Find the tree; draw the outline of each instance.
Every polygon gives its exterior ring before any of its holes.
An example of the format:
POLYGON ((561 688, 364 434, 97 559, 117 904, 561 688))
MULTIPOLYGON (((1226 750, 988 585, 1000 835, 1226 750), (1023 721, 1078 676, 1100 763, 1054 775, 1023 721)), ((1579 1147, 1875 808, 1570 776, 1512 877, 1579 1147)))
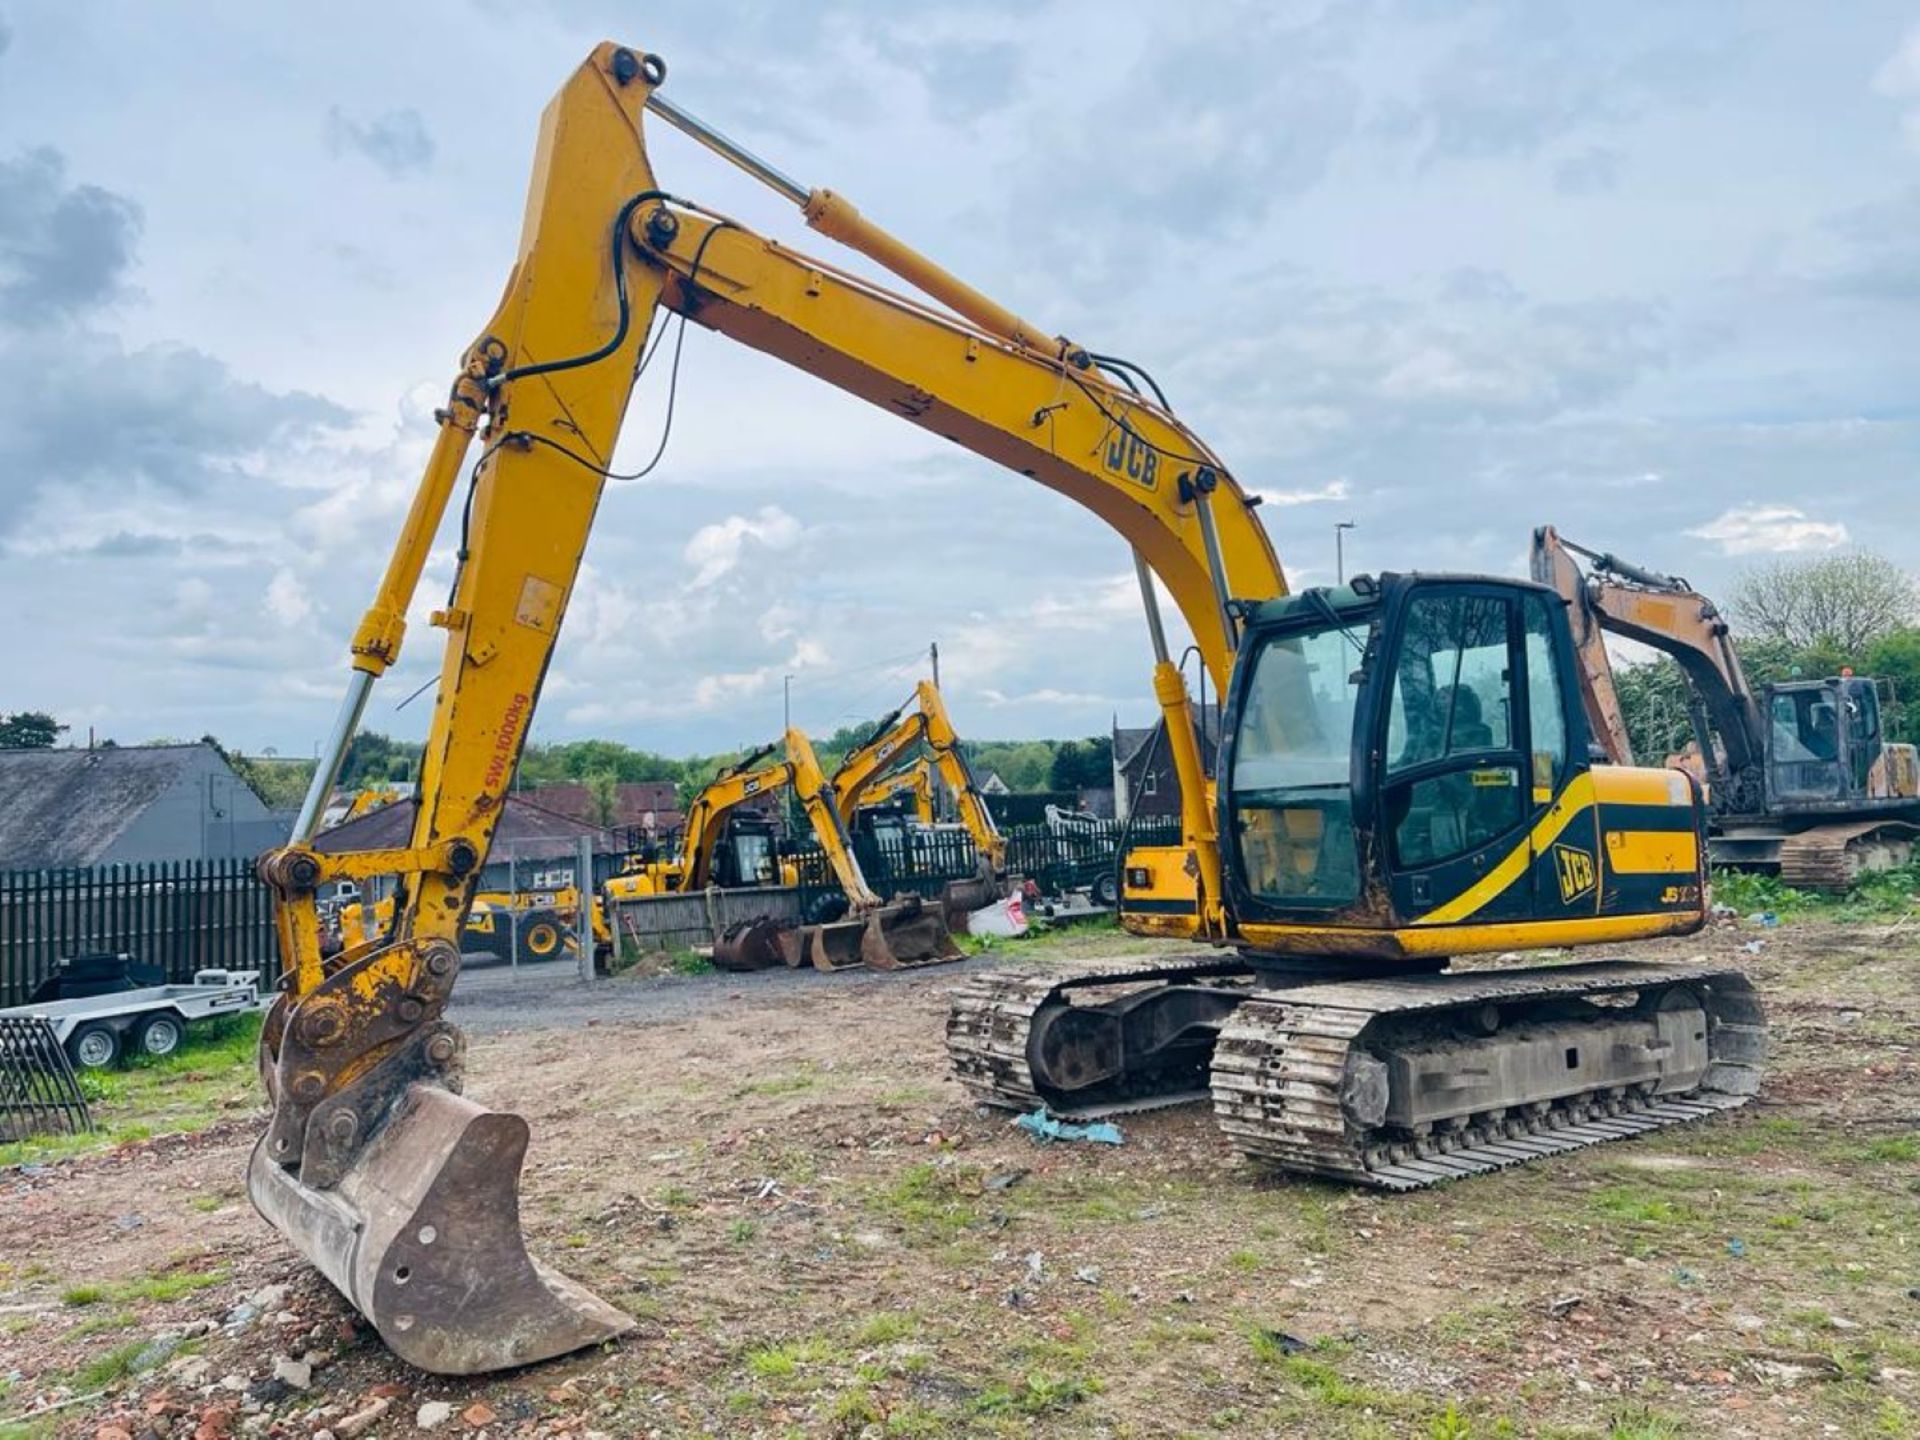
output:
POLYGON ((1730 609, 1750 633, 1761 638, 1782 641, 1796 649, 1827 648, 1856 654, 1890 631, 1920 619, 1920 591, 1911 575, 1884 557, 1865 551, 1855 551, 1807 560, 1781 561, 1748 571, 1736 584, 1730 609))
POLYGON ((51 749, 57 742, 58 736, 70 727, 57 722, 53 715, 43 712, 17 712, 9 714, 0 714, 0 749, 51 749))
POLYGON ((1084 788, 1097 788, 1112 785, 1112 743, 1110 737, 1100 736, 1081 741, 1066 741, 1056 749, 1049 771, 1050 787, 1057 791, 1077 791, 1084 788))
POLYGON ((588 792, 594 822, 603 829, 612 827, 618 815, 619 789, 620 780, 617 772, 610 770, 601 770, 588 775, 584 782, 588 792))
POLYGON ((1634 759, 1641 765, 1658 765, 1668 756, 1680 752, 1693 737, 1688 710, 1688 685, 1683 671, 1673 661, 1662 658, 1643 663, 1616 665, 1614 672, 1615 686, 1634 759))

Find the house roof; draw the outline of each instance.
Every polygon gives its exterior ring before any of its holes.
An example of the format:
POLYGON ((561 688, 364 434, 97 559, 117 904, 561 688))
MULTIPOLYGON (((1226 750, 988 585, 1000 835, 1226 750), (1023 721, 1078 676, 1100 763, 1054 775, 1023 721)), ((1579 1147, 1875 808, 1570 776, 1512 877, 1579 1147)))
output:
POLYGON ((197 744, 160 746, 0 750, 0 868, 60 868, 93 865, 188 768, 213 750, 209 745, 197 744))
MULTIPOLYGON (((599 852, 619 849, 613 835, 605 829, 546 808, 525 794, 510 793, 493 841, 497 858, 504 860, 513 854, 529 858, 537 854, 555 855, 570 852, 582 838, 590 839, 599 852), (516 852, 505 847, 520 847, 516 852)), ((419 801, 409 798, 382 807, 320 833, 313 841, 313 848, 323 853, 399 848, 408 845, 419 801)))
MULTIPOLYGON (((657 829, 677 828, 682 819, 677 802, 677 788, 672 781, 619 782, 615 788, 612 823, 616 827, 643 827, 650 822, 657 829)), ((591 823, 598 806, 590 786, 581 782, 559 782, 537 786, 524 793, 531 801, 553 812, 591 823)))
MULTIPOLYGON (((1114 726, 1113 744, 1116 763, 1123 770, 1131 767, 1154 736, 1162 732, 1165 723, 1164 719, 1149 727, 1134 728, 1114 726)), ((1199 720, 1199 736, 1203 756, 1210 764, 1210 757, 1217 751, 1220 739, 1219 711, 1213 704, 1194 708, 1199 720)), ((1165 747, 1163 743, 1158 760, 1166 760, 1165 747)))

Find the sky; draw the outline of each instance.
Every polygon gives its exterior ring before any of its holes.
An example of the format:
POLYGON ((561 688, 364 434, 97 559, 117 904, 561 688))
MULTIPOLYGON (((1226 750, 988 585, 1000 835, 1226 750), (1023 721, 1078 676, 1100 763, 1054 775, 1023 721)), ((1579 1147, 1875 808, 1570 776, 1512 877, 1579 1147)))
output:
MULTIPOLYGON (((245 751, 311 754, 337 706, 347 653, 434 434, 430 413, 497 297, 514 251, 540 107, 598 40, 616 39, 667 59, 667 95, 808 184, 827 187, 1037 324, 1150 367, 1183 418, 1252 490, 1295 588, 1333 580, 1335 522, 1343 521, 1348 569, 1521 573, 1535 524, 1724 592, 1747 565, 1862 546, 1920 566, 1920 5, 1457 3, 953 3, 535 0, 264 6, 0 0, 0 605, 12 620, 0 709, 41 709, 122 743, 211 732, 245 751)), ((1086 735, 1150 718, 1149 651, 1126 551, 1116 534, 1068 501, 722 337, 689 327, 665 460, 646 482, 609 487, 532 732, 537 741, 599 736, 677 755, 772 739, 789 692, 795 722, 821 733, 903 701, 935 640, 955 724, 977 739, 1086 735)), ((662 184, 837 260, 788 204, 659 124, 647 136, 662 184)), ((417 623, 366 724, 418 735, 430 706, 396 707, 437 670, 439 634, 417 623)), ((642 463, 656 448, 667 395, 651 374, 637 391, 616 465, 642 463)), ((446 589, 453 541, 441 537, 418 609, 446 589)))

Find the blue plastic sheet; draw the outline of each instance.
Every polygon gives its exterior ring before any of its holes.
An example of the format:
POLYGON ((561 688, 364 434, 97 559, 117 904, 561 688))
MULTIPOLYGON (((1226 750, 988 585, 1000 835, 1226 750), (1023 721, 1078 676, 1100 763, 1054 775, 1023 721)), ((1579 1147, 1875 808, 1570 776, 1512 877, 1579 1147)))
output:
POLYGON ((1123 1137, 1118 1127, 1108 1122, 1096 1122, 1081 1124, 1064 1121, 1050 1115, 1044 1106, 1030 1113, 1019 1116, 1014 1124, 1041 1140, 1084 1141, 1117 1146, 1123 1143, 1123 1137))

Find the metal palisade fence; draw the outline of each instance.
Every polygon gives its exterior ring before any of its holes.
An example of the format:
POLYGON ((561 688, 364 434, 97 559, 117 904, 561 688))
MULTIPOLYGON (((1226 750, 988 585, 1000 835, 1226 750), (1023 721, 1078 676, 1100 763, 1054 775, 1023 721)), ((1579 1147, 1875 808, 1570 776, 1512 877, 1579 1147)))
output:
POLYGON ((77 869, 0 871, 0 1006, 21 1005, 62 958, 93 952, 125 952, 143 964, 161 967, 169 981, 185 982, 200 968, 258 971, 264 989, 277 977, 272 894, 256 876, 251 860, 237 858, 102 866, 77 869))
MULTIPOLYGON (((1006 827, 1007 871, 1035 881, 1048 893, 1092 885, 1101 874, 1114 872, 1122 846, 1179 844, 1181 835, 1178 817, 1141 817, 1130 826, 1116 821, 1093 822, 1069 833, 1038 825, 1006 827)), ((969 835, 960 827, 944 826, 930 831, 909 826, 905 831, 855 834, 853 851, 872 889, 884 897, 914 892, 933 899, 949 881, 971 878, 978 870, 978 855, 969 835)), ((838 892, 823 852, 810 842, 797 848, 793 856, 798 865, 804 904, 812 903, 815 896, 838 892)))

